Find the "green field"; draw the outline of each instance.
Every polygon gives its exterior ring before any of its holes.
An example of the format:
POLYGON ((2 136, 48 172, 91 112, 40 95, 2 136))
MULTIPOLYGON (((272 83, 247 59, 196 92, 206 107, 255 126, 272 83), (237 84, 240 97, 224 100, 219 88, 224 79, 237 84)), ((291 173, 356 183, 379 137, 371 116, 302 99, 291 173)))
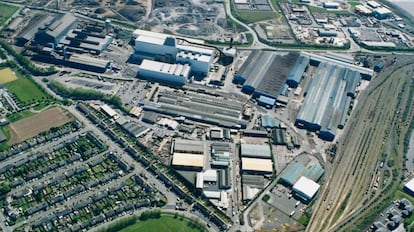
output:
POLYGON ((266 12, 260 11, 262 12, 252 11, 240 11, 235 8, 233 0, 231 0, 230 3, 230 7, 233 15, 238 19, 243 22, 247 24, 261 21, 266 20, 273 19, 279 16, 276 12, 266 12))
POLYGON ((362 5, 363 4, 359 1, 349 1, 348 4, 352 7, 354 7, 358 5, 362 5))
POLYGON ((126 227, 119 232, 137 232, 135 231, 143 232, 152 232, 156 231, 169 232, 201 232, 206 230, 200 230, 196 228, 190 227, 190 220, 186 218, 182 218, 182 220, 180 215, 175 219, 173 215, 167 214, 162 214, 161 218, 155 219, 148 219, 144 221, 139 221, 138 220, 136 224, 126 227))
POLYGON ((9 127, 8 125, 6 126, 0 127, 0 130, 3 132, 7 139, 7 141, 0 143, 0 152, 1 152, 8 149, 9 148, 7 144, 7 142, 10 138, 9 127))
POLYGON ((0 25, 1 25, 9 18, 18 10, 18 7, 10 5, 0 3, 0 25))
POLYGON ((351 15, 352 13, 346 10, 328 10, 324 8, 318 7, 307 5, 308 9, 313 13, 326 13, 340 15, 351 15))
POLYGON ((14 94, 21 103, 25 105, 31 103, 37 102, 47 98, 48 97, 50 97, 38 87, 30 78, 26 77, 23 76, 18 73, 17 72, 18 79, 14 81, 5 84, 5 86, 10 92, 14 94))
POLYGON ((242 11, 238 11, 233 14, 242 21, 246 23, 252 23, 261 21, 266 20, 274 19, 274 18, 278 17, 278 14, 274 12, 252 12, 242 11))

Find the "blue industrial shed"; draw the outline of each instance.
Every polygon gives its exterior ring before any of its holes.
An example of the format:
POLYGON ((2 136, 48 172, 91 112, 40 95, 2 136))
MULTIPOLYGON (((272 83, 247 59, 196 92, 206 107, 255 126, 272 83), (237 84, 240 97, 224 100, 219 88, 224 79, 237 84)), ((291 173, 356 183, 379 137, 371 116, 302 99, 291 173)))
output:
POLYGON ((276 100, 280 92, 286 81, 288 75, 300 54, 293 52, 286 54, 282 54, 271 51, 254 50, 249 56, 240 69, 236 71, 233 81, 233 83, 242 85, 242 92, 248 94, 252 94, 252 97, 257 99, 263 96, 276 100))
POLYGON ((265 95, 262 95, 258 98, 257 103, 258 101, 258 105, 263 106, 267 108, 272 108, 274 105, 276 101, 276 99, 264 96, 265 95))
POLYGON ((306 71, 308 67, 310 61, 309 57, 305 57, 301 56, 296 60, 296 62, 294 66, 288 75, 286 83, 290 86, 288 87, 294 88, 298 87, 299 84, 302 79, 303 75, 306 71))
POLYGON ((355 90, 361 78, 359 71, 353 71, 343 67, 328 63, 323 62, 318 66, 318 70, 306 90, 306 97, 303 105, 300 110, 295 122, 295 126, 314 132, 319 132, 318 136, 322 139, 330 141, 334 140, 337 128, 343 127, 346 119, 347 110, 351 101, 348 98, 355 98, 355 90))
POLYGON ((286 168, 284 169, 280 175, 280 182, 285 185, 289 186, 293 186, 300 177, 304 176, 316 182, 321 178, 324 173, 324 170, 317 159, 308 155, 304 154, 296 157, 292 162, 288 164, 286 168))

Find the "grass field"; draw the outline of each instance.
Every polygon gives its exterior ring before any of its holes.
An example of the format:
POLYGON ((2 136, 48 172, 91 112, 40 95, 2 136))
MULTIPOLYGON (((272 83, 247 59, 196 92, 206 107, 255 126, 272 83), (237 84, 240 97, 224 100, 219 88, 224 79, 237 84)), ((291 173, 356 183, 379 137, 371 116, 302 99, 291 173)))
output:
POLYGON ((17 77, 13 71, 9 68, 5 68, 0 70, 0 84, 3 84, 17 80, 17 77))
POLYGON ((0 25, 1 25, 9 18, 18 10, 18 7, 5 4, 0 3, 0 25))
MULTIPOLYGON (((174 215, 164 214, 158 219, 148 219, 144 221, 139 221, 135 224, 125 228, 119 232, 137 232, 135 231, 144 232, 152 232, 156 231, 169 232, 199 232, 200 230, 193 228, 189 226, 189 219, 183 218, 181 221, 179 215, 177 219, 172 216, 174 215)), ((204 229, 200 231, 205 231, 204 229)))
POLYGON ((307 6, 310 12, 311 11, 313 13, 327 13, 339 15, 351 15, 352 13, 346 10, 328 10, 324 8, 307 5, 309 6, 307 6))
POLYGON ((38 135, 41 132, 47 131, 54 127, 58 127, 72 120, 72 116, 65 112, 60 108, 54 107, 37 114, 22 119, 10 124, 10 134, 11 138, 8 142, 8 145, 16 144, 33 137, 38 135))
POLYGON ((240 11, 236 9, 234 4, 233 0, 231 0, 230 3, 231 10, 233 15, 241 21, 248 24, 265 20, 273 19, 279 16, 276 12, 270 11, 272 12, 268 12, 244 11, 240 11))
POLYGON ((358 5, 362 5, 363 4, 359 1, 348 1, 348 4, 352 7, 354 7, 358 5))
POLYGON ((40 89, 32 80, 27 77, 22 76, 22 75, 17 72, 17 80, 15 80, 11 82, 5 84, 5 86, 10 92, 14 94, 19 101, 23 104, 27 104, 31 102, 35 102, 40 101, 45 98, 50 97, 40 89))
POLYGON ((1 143, 0 144, 0 152, 8 149, 9 145, 8 147, 7 141, 10 139, 9 126, 2 126, 4 127, 0 127, 0 130, 3 132, 7 139, 8 140, 1 143))
POLYGON ((234 14, 238 16, 238 18, 242 19, 243 22, 248 23, 252 23, 261 21, 266 20, 274 19, 274 18, 278 17, 278 14, 274 12, 250 12, 238 11, 234 13, 234 14))

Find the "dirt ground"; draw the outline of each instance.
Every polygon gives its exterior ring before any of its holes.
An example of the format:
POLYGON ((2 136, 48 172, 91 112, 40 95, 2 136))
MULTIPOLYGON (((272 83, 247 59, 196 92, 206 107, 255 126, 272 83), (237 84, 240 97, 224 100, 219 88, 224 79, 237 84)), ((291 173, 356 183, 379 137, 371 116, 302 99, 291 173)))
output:
POLYGON ((8 143, 10 145, 16 144, 33 137, 37 135, 41 132, 47 131, 53 127, 58 127, 72 120, 72 116, 68 113, 64 112, 61 108, 55 107, 42 112, 21 120, 15 122, 10 125, 10 133, 11 137, 8 143))
POLYGON ((9 68, 4 68, 6 69, 1 69, 0 72, 0 84, 3 84, 14 81, 15 80, 17 80, 17 78, 13 71, 9 68))

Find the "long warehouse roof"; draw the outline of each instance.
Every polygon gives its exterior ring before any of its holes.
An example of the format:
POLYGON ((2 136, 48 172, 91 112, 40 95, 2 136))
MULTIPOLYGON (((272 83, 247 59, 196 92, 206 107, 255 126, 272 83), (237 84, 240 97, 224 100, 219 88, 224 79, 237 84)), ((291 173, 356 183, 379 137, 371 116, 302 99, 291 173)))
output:
POLYGON ((249 144, 242 143, 241 146, 241 156, 243 157, 262 158, 271 158, 271 153, 269 145, 249 144))
POLYGON ((237 76, 240 76, 246 79, 244 86, 251 86, 258 92, 277 97, 279 94, 280 90, 284 84, 290 71, 294 65, 296 60, 299 55, 298 53, 280 53, 268 51, 264 51, 254 50, 249 56, 241 68, 237 71, 237 76))
POLYGON ((173 156, 172 165, 175 166, 180 166, 197 167, 201 167, 202 169, 204 162, 204 156, 199 154, 178 153, 174 153, 173 156))
POLYGON ((252 171, 263 172, 267 172, 271 173, 273 170, 273 164, 271 159, 250 158, 243 157, 242 158, 242 170, 245 171, 252 171))
POLYGON ((155 61, 144 59, 141 64, 140 66, 140 70, 148 70, 150 71, 162 73, 169 74, 176 76, 181 76, 186 77, 189 75, 190 71, 190 66, 187 64, 184 65, 180 64, 170 64, 162 62, 155 61))
POLYGON ((201 153, 203 154, 205 150, 204 146, 204 142, 200 141, 188 140, 179 139, 175 139, 174 142, 174 151, 179 151, 183 153, 201 153))

